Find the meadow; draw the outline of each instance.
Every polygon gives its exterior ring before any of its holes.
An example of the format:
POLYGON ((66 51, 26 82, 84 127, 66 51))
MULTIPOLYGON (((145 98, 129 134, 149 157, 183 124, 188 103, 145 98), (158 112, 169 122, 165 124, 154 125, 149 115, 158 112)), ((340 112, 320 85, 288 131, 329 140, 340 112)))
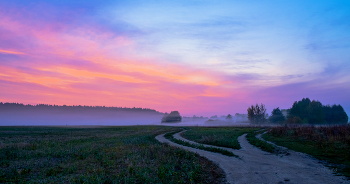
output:
POLYGON ((279 149, 275 146, 257 138, 256 135, 259 134, 263 133, 266 129, 260 129, 259 131, 249 132, 246 137, 249 143, 259 148, 264 151, 276 154, 279 154, 279 149))
POLYGON ((317 127, 309 126, 259 127, 188 127, 146 126, 109 127, 0 127, 0 183, 225 183, 224 171, 213 163, 194 153, 159 143, 154 136, 165 133, 165 137, 176 143, 229 156, 238 157, 234 154, 219 148, 205 147, 200 144, 205 144, 236 149, 241 149, 237 138, 245 133, 249 143, 267 152, 278 153, 276 147, 255 137, 256 135, 268 131, 262 137, 267 140, 296 151, 303 152, 322 160, 336 172, 350 177, 350 125, 326 126, 317 127), (189 130, 181 134, 182 136, 199 144, 196 145, 173 138, 173 134, 185 129, 189 130))
POLYGON ((246 133, 249 133, 260 129, 261 128, 241 127, 194 127, 189 130, 183 133, 182 134, 183 137, 189 140, 204 144, 230 148, 235 149, 240 149, 241 147, 237 139, 240 136, 246 133))
POLYGON ((216 165, 204 158, 196 154, 163 144, 159 143, 154 137, 160 134, 172 131, 179 131, 179 128, 159 126, 102 127, 27 127, 0 127, 0 183, 224 183, 224 178, 223 171, 216 165))
POLYGON ((181 134, 183 137, 189 140, 191 140, 199 143, 217 146, 230 148, 235 149, 242 149, 238 141, 238 137, 244 134, 247 134, 246 137, 249 143, 265 151, 272 153, 277 153, 278 151, 276 147, 264 141, 257 139, 256 135, 261 133, 266 129, 263 127, 255 127, 250 127, 194 127, 187 131, 181 134))
POLYGON ((350 125, 334 125, 332 126, 321 126, 317 127, 313 126, 294 126, 274 127, 269 129, 267 133, 262 136, 265 140, 271 141, 278 145, 283 146, 296 151, 305 153, 310 155, 318 159, 325 161, 324 165, 325 164, 332 168, 334 172, 342 174, 350 178, 350 125))
POLYGON ((174 132, 166 133, 164 136, 164 137, 173 142, 177 144, 198 149, 212 152, 217 153, 224 154, 222 155, 237 157, 238 159, 238 156, 229 151, 228 151, 224 149, 208 146, 204 146, 203 144, 193 144, 186 141, 180 140, 173 137, 174 134, 180 132, 178 131, 174 132))

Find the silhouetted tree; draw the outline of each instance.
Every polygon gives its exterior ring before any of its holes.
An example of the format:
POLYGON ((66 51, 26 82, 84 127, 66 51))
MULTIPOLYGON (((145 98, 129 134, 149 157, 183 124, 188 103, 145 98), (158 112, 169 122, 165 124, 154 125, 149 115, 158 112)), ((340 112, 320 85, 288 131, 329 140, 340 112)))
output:
POLYGON ((289 117, 299 117, 302 121, 302 123, 318 124, 322 124, 326 123, 331 124, 343 124, 348 122, 348 117, 346 113, 341 105, 333 105, 332 107, 328 105, 324 106, 321 102, 313 100, 311 102, 309 98, 303 98, 301 101, 295 102, 290 110, 289 117))
POLYGON ((228 114, 225 119, 229 121, 232 121, 233 117, 232 119, 232 115, 228 114))
POLYGON ((282 112, 279 108, 278 106, 277 108, 273 109, 272 113, 271 111, 271 116, 269 117, 269 121, 272 123, 281 123, 285 121, 286 120, 282 112))
POLYGON ((248 114, 248 118, 251 123, 257 124, 264 123, 266 120, 267 113, 266 115, 266 109, 264 104, 256 104, 255 106, 253 105, 247 109, 248 114))
POLYGON ((169 114, 166 112, 162 118, 161 122, 165 122, 167 117, 169 114))
POLYGON ((0 102, 0 110, 4 110, 8 111, 12 110, 16 111, 21 110, 21 112, 30 111, 30 112, 37 111, 44 112, 56 111, 54 112, 60 111, 65 112, 69 111, 70 112, 81 112, 85 111, 94 112, 110 111, 119 112, 123 112, 127 111, 132 112, 139 112, 146 113, 161 114, 161 113, 155 110, 147 108, 129 108, 123 107, 125 108, 117 107, 93 106, 89 106, 73 105, 72 106, 66 105, 61 105, 63 106, 56 105, 42 104, 32 105, 28 104, 26 105, 18 103, 4 103, 0 102))
POLYGON ((325 114, 325 120, 330 124, 346 124, 348 121, 348 117, 346 113, 341 105, 336 105, 334 104, 331 108, 329 105, 323 106, 323 110, 325 114))
POLYGON ((308 122, 308 123, 313 124, 321 124, 326 123, 325 119, 325 115, 323 110, 323 106, 321 102, 313 100, 313 101, 309 103, 309 105, 307 109, 307 113, 308 113, 306 118, 308 122))
POLYGON ((299 117, 300 119, 304 119, 308 117, 308 109, 307 109, 310 103, 311 102, 309 98, 303 98, 302 100, 297 102, 297 101, 294 102, 292 108, 290 109, 289 116, 294 117, 299 117))
POLYGON ((167 115, 166 113, 162 119, 162 122, 181 122, 182 118, 179 113, 178 111, 172 111, 171 113, 167 115))
POLYGON ((331 122, 335 123, 339 123, 346 124, 348 122, 349 118, 345 111, 341 105, 333 105, 332 107, 333 121, 331 122))

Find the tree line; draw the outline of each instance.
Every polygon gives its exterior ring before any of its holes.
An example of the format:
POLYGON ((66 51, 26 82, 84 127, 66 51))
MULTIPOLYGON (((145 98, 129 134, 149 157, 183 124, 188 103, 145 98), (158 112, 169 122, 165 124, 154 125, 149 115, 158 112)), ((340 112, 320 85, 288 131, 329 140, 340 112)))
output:
POLYGON ((53 110, 74 111, 84 111, 88 110, 111 111, 121 111, 142 112, 161 113, 153 109, 147 108, 140 108, 132 107, 134 108, 120 107, 112 107, 100 106, 72 105, 73 106, 65 105, 57 105, 43 104, 31 105, 29 104, 25 105, 21 103, 11 103, 5 102, 7 103, 0 102, 0 110, 3 111, 13 111, 34 110, 53 110))
POLYGON ((345 111, 341 105, 323 105, 321 102, 313 100, 312 102, 309 98, 304 98, 300 101, 295 101, 290 109, 286 109, 286 117, 283 113, 278 107, 273 109, 270 116, 266 113, 266 109, 264 104, 258 104, 250 106, 247 110, 248 114, 248 118, 250 122, 254 124, 269 123, 274 123, 285 124, 283 123, 292 124, 344 124, 348 123, 349 118, 345 111))

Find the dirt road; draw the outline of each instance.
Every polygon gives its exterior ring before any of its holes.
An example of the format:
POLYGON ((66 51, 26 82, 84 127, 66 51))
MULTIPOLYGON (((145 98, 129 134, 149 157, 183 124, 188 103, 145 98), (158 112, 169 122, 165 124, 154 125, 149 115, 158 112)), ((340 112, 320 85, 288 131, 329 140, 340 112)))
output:
MULTIPOLYGON (((164 138, 164 134, 156 136, 156 139, 161 142, 193 152, 205 157, 217 164, 225 171, 227 181, 230 183, 250 184, 261 183, 273 184, 274 183, 286 183, 290 184, 294 183, 298 184, 311 183, 317 184, 348 183, 350 182, 343 179, 343 177, 333 175, 331 170, 321 164, 317 160, 306 155, 291 151, 289 151, 290 155, 286 156, 278 156, 262 151, 248 143, 245 135, 239 136, 238 140, 242 148, 240 150, 236 150, 228 148, 220 148, 228 150, 241 157, 240 159, 232 157, 225 156, 221 154, 196 149, 176 144, 164 138)), ((192 141, 190 141, 180 136, 181 132, 173 135, 175 138, 190 142, 194 144, 199 144, 192 141)))

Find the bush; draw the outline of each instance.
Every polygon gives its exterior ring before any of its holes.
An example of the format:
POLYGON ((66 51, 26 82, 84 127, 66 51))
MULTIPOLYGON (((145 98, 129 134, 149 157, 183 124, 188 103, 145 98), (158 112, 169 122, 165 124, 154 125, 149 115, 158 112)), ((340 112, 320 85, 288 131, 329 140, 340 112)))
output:
POLYGON ((166 113, 162 119, 162 122, 181 122, 182 118, 179 113, 178 111, 173 111, 169 114, 166 113))
POLYGON ((286 123, 289 124, 302 124, 303 122, 300 117, 290 117, 288 118, 286 123))

